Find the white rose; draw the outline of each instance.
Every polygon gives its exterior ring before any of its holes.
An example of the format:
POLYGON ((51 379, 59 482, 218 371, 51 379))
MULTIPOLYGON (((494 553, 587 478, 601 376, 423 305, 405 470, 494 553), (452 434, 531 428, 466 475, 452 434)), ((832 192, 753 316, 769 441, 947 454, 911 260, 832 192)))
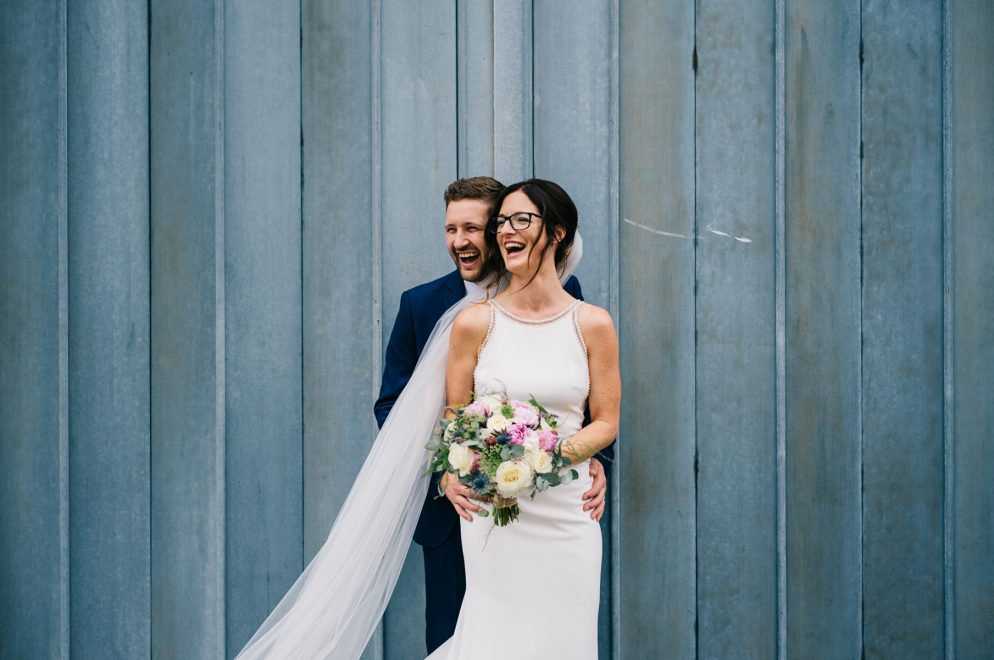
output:
POLYGON ((524 456, 532 471, 538 474, 543 474, 551 472, 553 467, 552 461, 552 457, 547 453, 536 446, 537 447, 526 447, 524 456))
POLYGON ((552 427, 546 422, 545 418, 540 419, 539 430, 542 431, 548 431, 552 430, 552 427))
POLYGON ((480 403, 487 407, 490 411, 494 412, 499 411, 503 404, 501 398, 495 395, 485 395, 479 399, 480 403))
POLYGON ((533 475, 528 465, 524 462, 505 461, 498 468, 496 474, 497 490, 500 495, 511 498, 524 494, 532 487, 533 475))
POLYGON ((450 465, 458 471, 460 476, 465 476, 471 472, 475 457, 475 452, 472 450, 460 444, 452 444, 449 449, 448 460, 450 465))
POLYGON ((496 435, 505 431, 510 421, 505 417, 499 413, 496 413, 490 417, 487 422, 487 429, 490 433, 490 435, 496 435))

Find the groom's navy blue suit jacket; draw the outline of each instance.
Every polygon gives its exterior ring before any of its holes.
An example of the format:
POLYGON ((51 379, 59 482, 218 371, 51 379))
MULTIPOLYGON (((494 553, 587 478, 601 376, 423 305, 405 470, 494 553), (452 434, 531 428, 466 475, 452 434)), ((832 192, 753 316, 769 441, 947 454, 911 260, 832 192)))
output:
MULTIPOLYGON (((379 397, 375 404, 374 409, 378 425, 382 427, 393 405, 410 378, 420 355, 436 323, 445 311, 466 295, 464 283, 457 270, 445 276, 405 291, 401 296, 399 309, 387 347, 384 370, 379 397)), ((432 547, 445 542, 459 518, 446 498, 435 499, 437 479, 432 480, 413 539, 422 546, 432 547)), ((574 297, 582 301, 582 294, 578 279, 570 276, 563 288, 574 297)), ((613 459, 613 445, 601 453, 613 459)), ((604 461, 606 472, 610 461, 604 461)))

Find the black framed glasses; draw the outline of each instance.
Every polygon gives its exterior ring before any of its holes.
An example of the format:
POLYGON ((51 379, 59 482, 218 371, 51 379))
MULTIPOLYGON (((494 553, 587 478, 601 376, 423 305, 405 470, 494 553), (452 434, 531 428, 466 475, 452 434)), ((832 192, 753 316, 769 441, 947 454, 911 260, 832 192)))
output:
POLYGON ((517 231, 523 231, 529 228, 533 218, 542 218, 541 214, 530 212, 519 212, 508 216, 497 216, 492 219, 491 228, 491 232, 497 234, 507 223, 513 229, 517 231))

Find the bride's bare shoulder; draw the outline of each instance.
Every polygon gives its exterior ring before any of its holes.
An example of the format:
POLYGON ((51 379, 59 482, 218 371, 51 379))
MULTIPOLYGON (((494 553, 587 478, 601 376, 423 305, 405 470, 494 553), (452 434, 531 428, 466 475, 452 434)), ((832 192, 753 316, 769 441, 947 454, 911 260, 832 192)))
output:
POLYGON ((577 320, 585 340, 590 341, 615 336, 615 329, 613 319, 608 311, 595 305, 585 302, 579 306, 577 320))
POLYGON ((452 333, 467 338, 478 338, 481 342, 489 330, 491 315, 491 306, 485 303, 478 303, 470 305, 459 312, 454 319, 452 333))

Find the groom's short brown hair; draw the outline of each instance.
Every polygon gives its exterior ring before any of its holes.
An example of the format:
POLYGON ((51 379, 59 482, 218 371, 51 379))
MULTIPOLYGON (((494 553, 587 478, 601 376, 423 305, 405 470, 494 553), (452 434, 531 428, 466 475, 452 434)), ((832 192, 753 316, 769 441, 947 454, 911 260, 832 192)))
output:
POLYGON ((460 178, 451 183, 445 191, 444 198, 446 206, 453 201, 468 199, 481 200, 491 205, 503 189, 504 185, 492 177, 484 176, 475 176, 477 177, 460 178))

